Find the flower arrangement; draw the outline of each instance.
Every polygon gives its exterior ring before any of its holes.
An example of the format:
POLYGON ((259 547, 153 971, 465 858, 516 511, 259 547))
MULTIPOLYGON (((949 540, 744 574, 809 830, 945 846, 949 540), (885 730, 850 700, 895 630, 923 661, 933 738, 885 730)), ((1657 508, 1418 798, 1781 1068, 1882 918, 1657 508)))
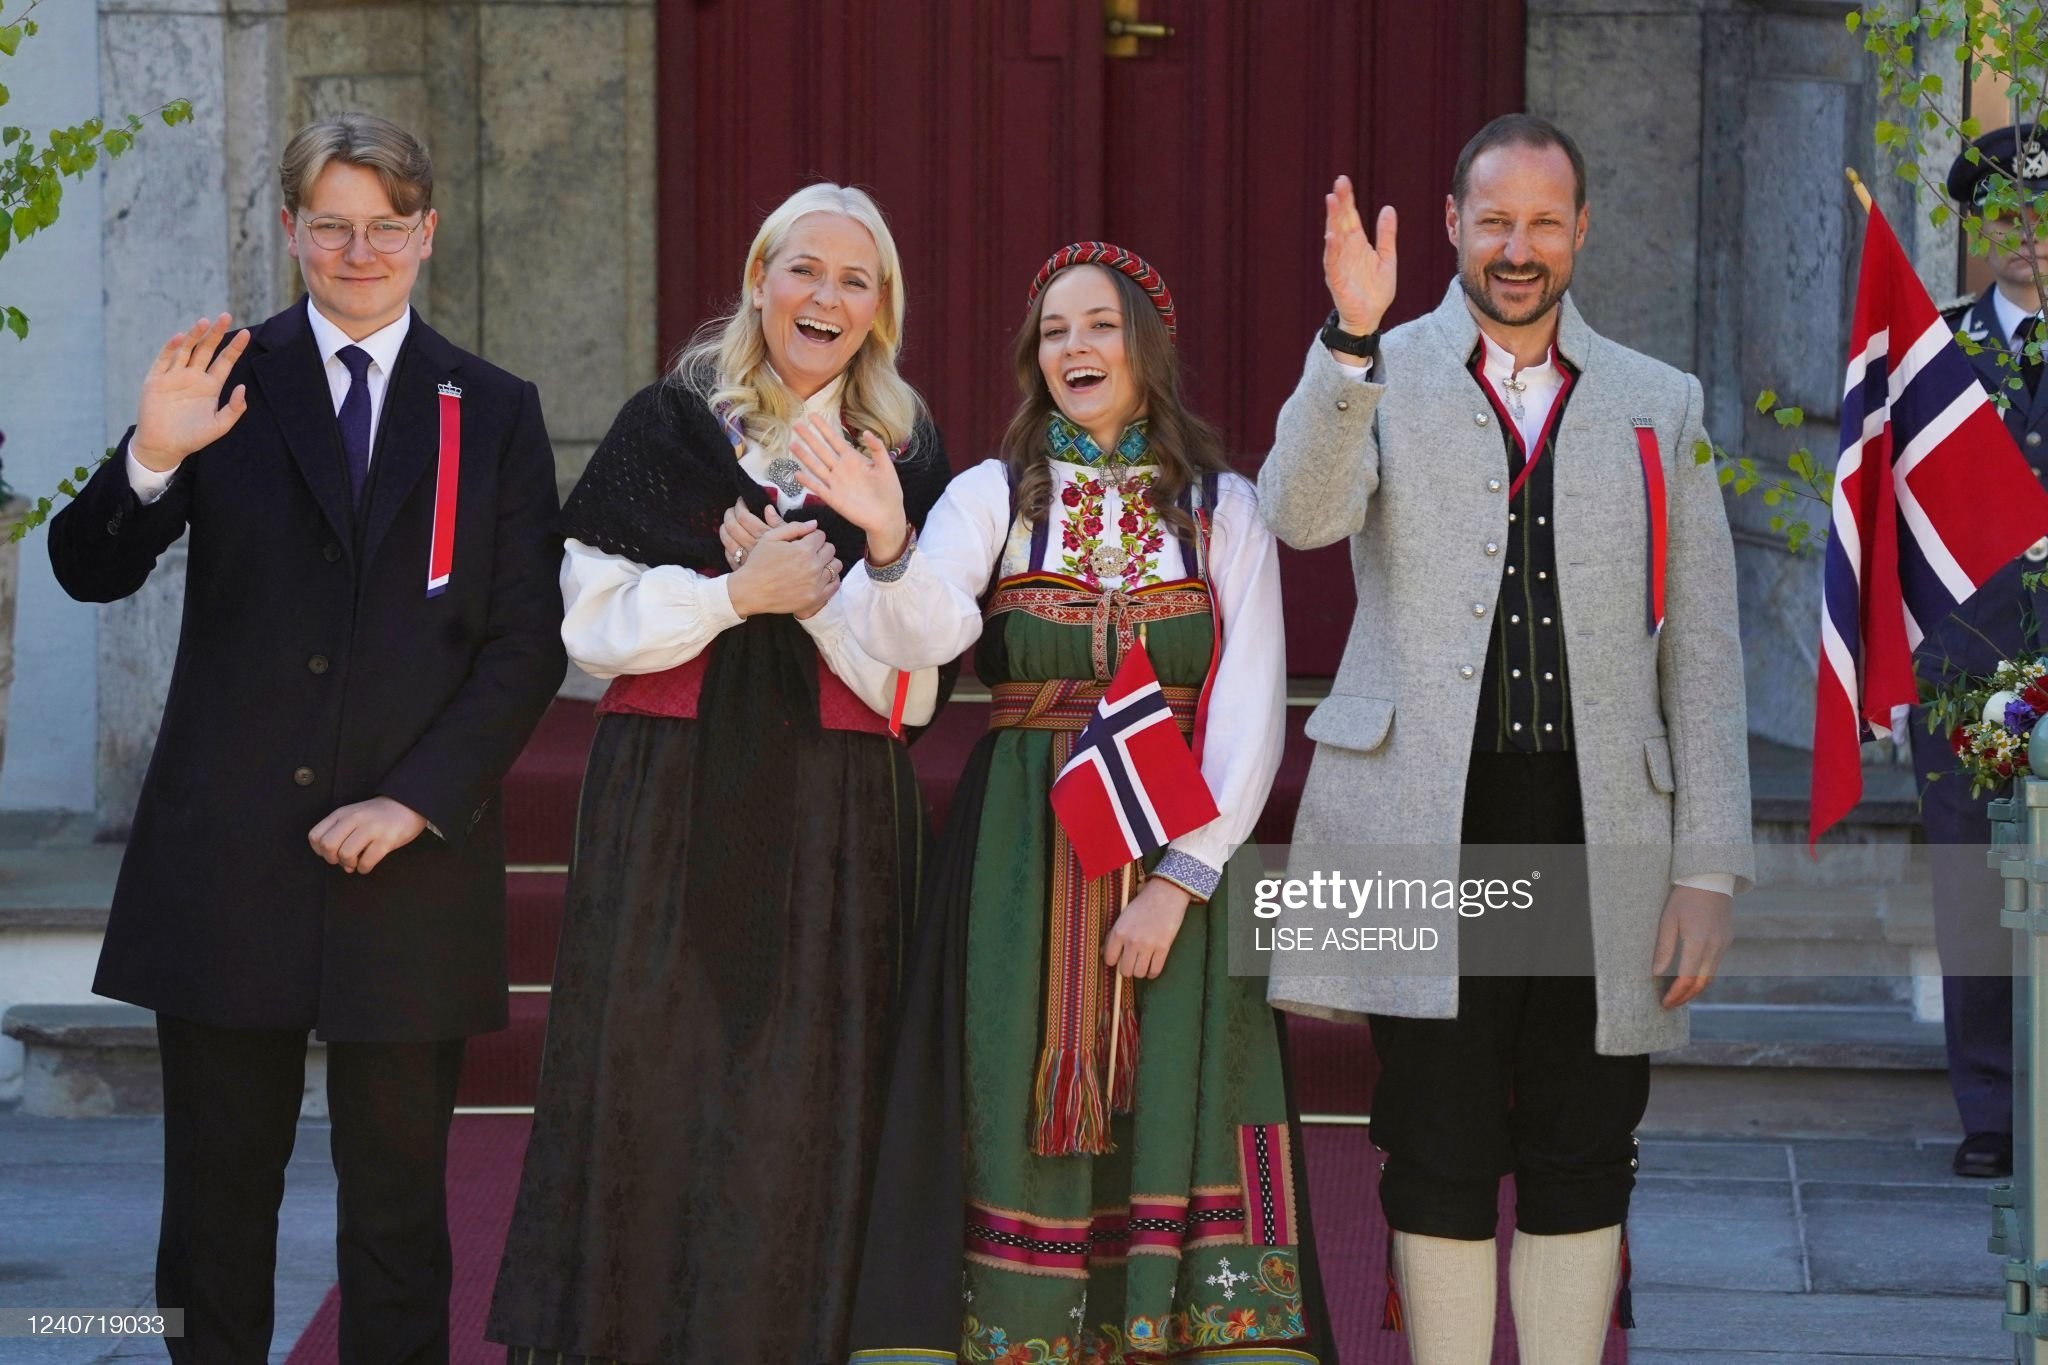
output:
POLYGON ((1950 745, 1957 758, 1960 773, 1971 780, 1973 798, 1988 789, 2000 787, 2028 769, 2030 738, 2037 723, 2048 714, 2048 656, 2021 661, 2003 660, 1989 676, 1962 680, 1942 701, 1935 714, 1951 721, 1950 745))

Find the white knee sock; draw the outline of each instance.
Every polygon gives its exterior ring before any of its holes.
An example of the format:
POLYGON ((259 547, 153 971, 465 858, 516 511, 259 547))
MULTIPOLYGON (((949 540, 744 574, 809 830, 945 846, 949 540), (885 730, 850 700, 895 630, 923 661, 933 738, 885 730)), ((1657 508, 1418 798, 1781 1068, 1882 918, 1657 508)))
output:
POLYGON ((1497 1251, 1495 1240, 1467 1241, 1396 1232, 1392 1239, 1392 1268, 1403 1305, 1404 1328, 1413 1365, 1487 1365, 1492 1353, 1496 1307, 1497 1251))
POLYGON ((1510 1296, 1521 1361, 1526 1365, 1596 1365, 1602 1354, 1614 1306, 1623 1226, 1619 1224, 1582 1233, 1545 1236, 1516 1232, 1510 1256, 1510 1296))

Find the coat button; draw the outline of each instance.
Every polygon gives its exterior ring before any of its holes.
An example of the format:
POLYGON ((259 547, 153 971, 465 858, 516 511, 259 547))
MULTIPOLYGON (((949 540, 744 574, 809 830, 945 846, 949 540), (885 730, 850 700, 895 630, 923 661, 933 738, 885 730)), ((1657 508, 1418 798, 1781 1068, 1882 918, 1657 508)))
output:
POLYGON ((329 542, 322 548, 322 555, 325 561, 329 563, 338 562, 342 556, 342 547, 336 542, 329 542))
POLYGON ((1490 542, 1485 543, 1485 555, 1492 556, 1499 554, 1499 545, 1495 542, 1490 542))
POLYGON ((1484 412, 1476 412, 1473 418, 1475 426, 1482 427, 1486 426, 1489 420, 1488 415, 1484 412))
POLYGON ((325 674, 329 670, 330 662, 326 655, 316 654, 308 658, 307 665, 310 672, 317 675, 325 674))
POLYGON ((1483 618, 1486 613, 1486 607, 1484 603, 1475 601, 1472 605, 1472 612, 1475 618, 1483 618))
POLYGON ((315 779, 314 771, 309 767, 301 766, 294 771, 293 779, 296 784, 302 787, 307 787, 312 785, 315 779))
POLYGON ((2043 436, 2041 432, 2037 431, 2027 433, 2025 440, 2026 445, 2030 447, 2039 447, 2043 442, 2043 436))
POLYGON ((1489 492, 1497 492, 1501 490, 1501 482, 1497 479, 1490 479, 1487 484, 1487 488, 1489 492))
POLYGON ((1475 672, 1474 667, 1468 664, 1458 667, 1458 676, 1462 679, 1468 680, 1473 678, 1475 672))
POLYGON ((1335 402, 1336 410, 1343 412, 1348 411, 1350 405, 1348 400, 1344 399, 1340 399, 1335 402))
POLYGON ((111 536, 117 536, 120 534, 121 520, 118 516, 109 519, 106 525, 106 531, 111 536))

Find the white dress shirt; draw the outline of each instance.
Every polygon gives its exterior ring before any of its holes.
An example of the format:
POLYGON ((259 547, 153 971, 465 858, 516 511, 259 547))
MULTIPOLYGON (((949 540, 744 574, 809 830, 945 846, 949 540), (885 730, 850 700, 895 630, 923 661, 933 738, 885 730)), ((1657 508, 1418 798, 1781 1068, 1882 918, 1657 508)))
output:
MULTIPOLYGON (((386 389, 411 323, 410 307, 396 320, 359 341, 352 340, 308 299, 306 306, 308 318, 330 390, 334 410, 337 415, 352 383, 351 372, 337 354, 346 347, 355 344, 371 356, 366 378, 369 395, 371 452, 375 450, 377 432, 386 389)), ((130 486, 145 505, 155 501, 168 486, 175 471, 161 473, 144 467, 130 452, 126 466, 130 486)))
MULTIPOLYGON (((601 679, 664 671, 694 659, 722 633, 744 620, 731 606, 728 575, 707 576, 678 565, 644 566, 568 538, 559 579, 566 607, 562 635, 570 659, 585 672, 601 679)), ((863 652, 848 630, 842 597, 836 593, 816 614, 800 621, 832 672, 879 715, 888 716, 893 706, 897 670, 863 652)), ((910 725, 926 724, 934 714, 937 694, 937 667, 913 670, 903 720, 910 725)), ((743 470, 762 487, 774 486, 767 473, 772 457, 750 440, 738 455, 743 470)), ((843 376, 805 402, 805 411, 836 423, 843 376)), ((777 487, 773 496, 778 511, 800 521, 808 495, 806 489, 793 496, 777 487)))
POLYGON ((1524 453, 1533 455, 1564 384, 1564 375, 1555 362, 1555 347, 1550 348, 1541 364, 1518 368, 1514 355, 1497 345, 1482 332, 1482 375, 1513 420, 1521 436, 1524 453), (1510 385, 1521 385, 1519 391, 1510 385))
POLYGON ((1994 309, 2000 327, 2009 343, 2016 337, 2019 327, 2030 320, 2043 315, 2038 311, 2030 311, 2009 299, 2002 290, 1993 288, 1994 309))
MULTIPOLYGON (((1219 873, 1258 821, 1279 765, 1284 728, 1286 671, 1277 543, 1262 522, 1252 484, 1234 473, 1221 476, 1209 553, 1210 584, 1226 626, 1209 705, 1201 769, 1220 813, 1217 819, 1171 841, 1169 847, 1219 873)), ((1026 570, 1030 531, 1010 516, 1010 487, 1002 462, 990 459, 955 477, 929 517, 902 578, 876 583, 861 565, 849 573, 836 602, 843 602, 852 633, 864 648, 901 666, 919 667, 956 657, 978 638, 984 626, 978 598, 998 564, 1005 576, 1026 570)), ((1060 529, 1070 513, 1060 497, 1069 484, 1099 471, 1054 459, 1046 569, 1063 573, 1060 529)), ((1170 531, 1157 554, 1148 556, 1140 574, 1171 582, 1193 571, 1170 531)), ((1121 496, 1112 484, 1105 492, 1103 523, 1113 531, 1121 514, 1121 496)), ((1105 575, 1103 586, 1128 586, 1120 575, 1105 575)))

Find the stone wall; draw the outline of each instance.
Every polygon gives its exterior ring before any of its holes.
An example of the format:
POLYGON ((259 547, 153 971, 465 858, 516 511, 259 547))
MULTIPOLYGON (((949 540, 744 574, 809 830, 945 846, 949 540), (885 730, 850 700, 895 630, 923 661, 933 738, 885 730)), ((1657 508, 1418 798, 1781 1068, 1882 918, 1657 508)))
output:
MULTIPOLYGON (((414 301, 427 321, 459 344, 538 382, 566 491, 624 399, 655 374, 654 15, 651 0, 553 4, 508 0, 313 4, 271 0, 119 0, 100 9, 101 77, 106 108, 147 108, 180 96, 194 101, 196 123, 108 174, 103 217, 106 414, 110 442, 129 424, 142 370, 162 338, 199 315, 228 308, 240 319, 262 319, 297 295, 296 271, 282 249, 275 159, 290 131, 315 116, 351 108, 384 114, 420 132, 436 159, 438 239, 414 301)), ((184 568, 182 546, 171 551, 142 593, 101 610, 97 814, 103 833, 125 830, 154 739, 177 636, 184 568)))
MULTIPOLYGON (((1842 20, 1853 5, 1795 0, 1529 0, 1528 104, 1579 136, 1588 160, 1592 223, 1573 293, 1597 330, 1699 375, 1705 388, 1709 429, 1717 441, 1768 466, 1803 441, 1831 467, 1862 222, 1842 168, 1859 167, 1937 298, 1952 292, 1957 257, 1954 229, 1934 230, 1906 184, 1874 155, 1871 129, 1880 112, 1870 62, 1842 20), (1752 405, 1766 387, 1807 414, 1804 431, 1788 434, 1752 405)), ((1792 556, 1768 524, 1774 512, 1754 493, 1728 502, 1736 543, 1750 727, 1765 739, 1810 747, 1820 604, 1818 554, 1792 556)), ((1826 508, 1803 502, 1795 513, 1823 526, 1826 508)), ((1948 90, 1962 85, 1954 69, 1943 72, 1948 90)), ((1945 168, 1952 145, 1928 158, 1945 168)))
MULTIPOLYGON (((102 449, 101 179, 65 181, 60 220, 53 228, 14 246, 0 263, 0 303, 21 308, 33 321, 26 342, 0 333, 0 424, 6 481, 26 497, 43 496, 102 449)), ((94 687, 96 636, 94 614, 71 601, 56 584, 39 536, 20 545, 14 681, 8 700, 6 762, 0 773, 0 840, 17 845, 81 833, 76 812, 91 810, 97 722, 94 687)), ((80 122, 100 112, 98 24, 90 6, 50 6, 42 16, 42 31, 0 68, 13 98, 0 112, 0 123, 30 123, 38 130, 80 122)), ((134 155, 141 157, 175 134, 160 128, 134 155)))

